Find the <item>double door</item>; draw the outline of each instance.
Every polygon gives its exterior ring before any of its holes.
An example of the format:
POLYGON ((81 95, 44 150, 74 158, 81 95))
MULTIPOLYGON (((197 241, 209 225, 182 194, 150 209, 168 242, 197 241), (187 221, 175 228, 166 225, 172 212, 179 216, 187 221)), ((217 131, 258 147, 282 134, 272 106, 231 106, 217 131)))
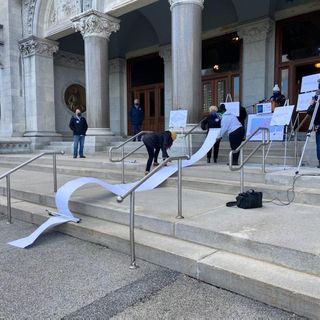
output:
MULTIPOLYGON (((163 84, 154 85, 145 87, 137 87, 132 89, 129 95, 131 103, 129 106, 130 109, 132 102, 137 98, 140 100, 140 104, 144 110, 144 118, 142 130, 149 131, 154 131, 159 132, 164 130, 164 89, 163 84)), ((133 134, 132 127, 129 120, 128 130, 128 134, 131 135, 133 134)))

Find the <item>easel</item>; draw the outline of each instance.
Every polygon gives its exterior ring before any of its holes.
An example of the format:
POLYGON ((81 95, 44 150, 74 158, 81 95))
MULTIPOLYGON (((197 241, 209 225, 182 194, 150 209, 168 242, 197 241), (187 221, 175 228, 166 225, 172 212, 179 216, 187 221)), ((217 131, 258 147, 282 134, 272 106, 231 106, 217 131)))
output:
POLYGON ((299 163, 297 169, 297 170, 295 173, 296 175, 300 173, 299 172, 302 162, 305 151, 310 137, 314 127, 314 121, 318 111, 319 105, 320 86, 320 79, 318 79, 318 90, 316 93, 316 100, 317 100, 312 116, 307 132, 306 139, 303 148, 299 163))
POLYGON ((226 96, 225 102, 233 102, 233 100, 231 94, 232 93, 228 93, 226 96))

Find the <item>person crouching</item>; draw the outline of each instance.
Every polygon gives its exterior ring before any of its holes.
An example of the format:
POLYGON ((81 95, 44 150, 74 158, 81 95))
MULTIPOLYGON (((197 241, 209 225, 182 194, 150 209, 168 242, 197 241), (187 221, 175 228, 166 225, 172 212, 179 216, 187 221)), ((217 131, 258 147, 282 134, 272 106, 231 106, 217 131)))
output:
POLYGON ((143 142, 146 147, 149 156, 147 162, 146 166, 145 175, 147 175, 150 171, 150 167, 151 169, 152 161, 154 166, 158 166, 159 165, 158 160, 158 156, 161 148, 163 160, 169 157, 167 150, 168 149, 172 146, 173 142, 176 138, 176 132, 164 131, 165 132, 157 133, 149 133, 144 135, 143 138, 143 142))

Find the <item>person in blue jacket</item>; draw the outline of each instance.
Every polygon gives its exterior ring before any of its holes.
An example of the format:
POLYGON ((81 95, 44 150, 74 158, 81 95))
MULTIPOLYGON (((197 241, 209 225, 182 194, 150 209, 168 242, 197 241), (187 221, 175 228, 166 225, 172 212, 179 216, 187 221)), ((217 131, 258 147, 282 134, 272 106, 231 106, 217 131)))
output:
POLYGON ((172 146, 173 142, 176 138, 176 132, 166 131, 159 133, 148 133, 143 136, 143 142, 145 145, 147 149, 149 157, 146 166, 145 175, 147 175, 150 171, 152 161, 154 166, 158 166, 159 165, 158 160, 158 155, 161 148, 163 160, 169 157, 167 150, 168 149, 172 146))
MULTIPOLYGON (((203 130, 207 130, 207 132, 208 132, 210 128, 220 128, 221 126, 221 114, 218 113, 218 109, 217 106, 210 106, 209 109, 210 114, 201 122, 201 127, 203 130)), ((214 163, 217 163, 217 161, 219 150, 220 140, 216 140, 215 144, 214 144, 213 148, 209 150, 207 154, 207 163, 210 163, 211 161, 212 149, 213 149, 213 153, 214 163)))
POLYGON ((80 158, 85 158, 84 154, 83 153, 85 137, 88 127, 86 119, 81 115, 81 111, 80 109, 76 109, 75 113, 70 120, 69 125, 70 128, 73 132, 74 145, 73 152, 73 158, 77 158, 78 152, 79 149, 79 154, 80 158))
MULTIPOLYGON (((129 118, 131 123, 133 127, 133 135, 134 135, 138 134, 141 130, 144 117, 144 112, 143 108, 140 104, 140 103, 139 99, 135 99, 134 102, 134 103, 131 107, 129 113, 129 118)), ((141 136, 139 136, 137 141, 141 141, 141 136)), ((133 139, 134 142, 137 139, 133 139)))

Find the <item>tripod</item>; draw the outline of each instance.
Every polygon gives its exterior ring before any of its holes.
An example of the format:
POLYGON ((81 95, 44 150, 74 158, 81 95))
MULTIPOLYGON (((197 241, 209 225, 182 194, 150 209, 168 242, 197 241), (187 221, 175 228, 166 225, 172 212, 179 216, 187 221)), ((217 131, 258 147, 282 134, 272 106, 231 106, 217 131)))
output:
POLYGON ((302 163, 302 162, 306 147, 312 132, 314 127, 314 121, 318 111, 319 105, 320 86, 320 78, 318 81, 318 86, 319 88, 317 92, 316 93, 315 98, 316 102, 315 106, 310 123, 307 131, 307 135, 306 140, 304 144, 300 160, 298 165, 297 170, 295 173, 296 175, 299 174, 299 170, 302 163))

